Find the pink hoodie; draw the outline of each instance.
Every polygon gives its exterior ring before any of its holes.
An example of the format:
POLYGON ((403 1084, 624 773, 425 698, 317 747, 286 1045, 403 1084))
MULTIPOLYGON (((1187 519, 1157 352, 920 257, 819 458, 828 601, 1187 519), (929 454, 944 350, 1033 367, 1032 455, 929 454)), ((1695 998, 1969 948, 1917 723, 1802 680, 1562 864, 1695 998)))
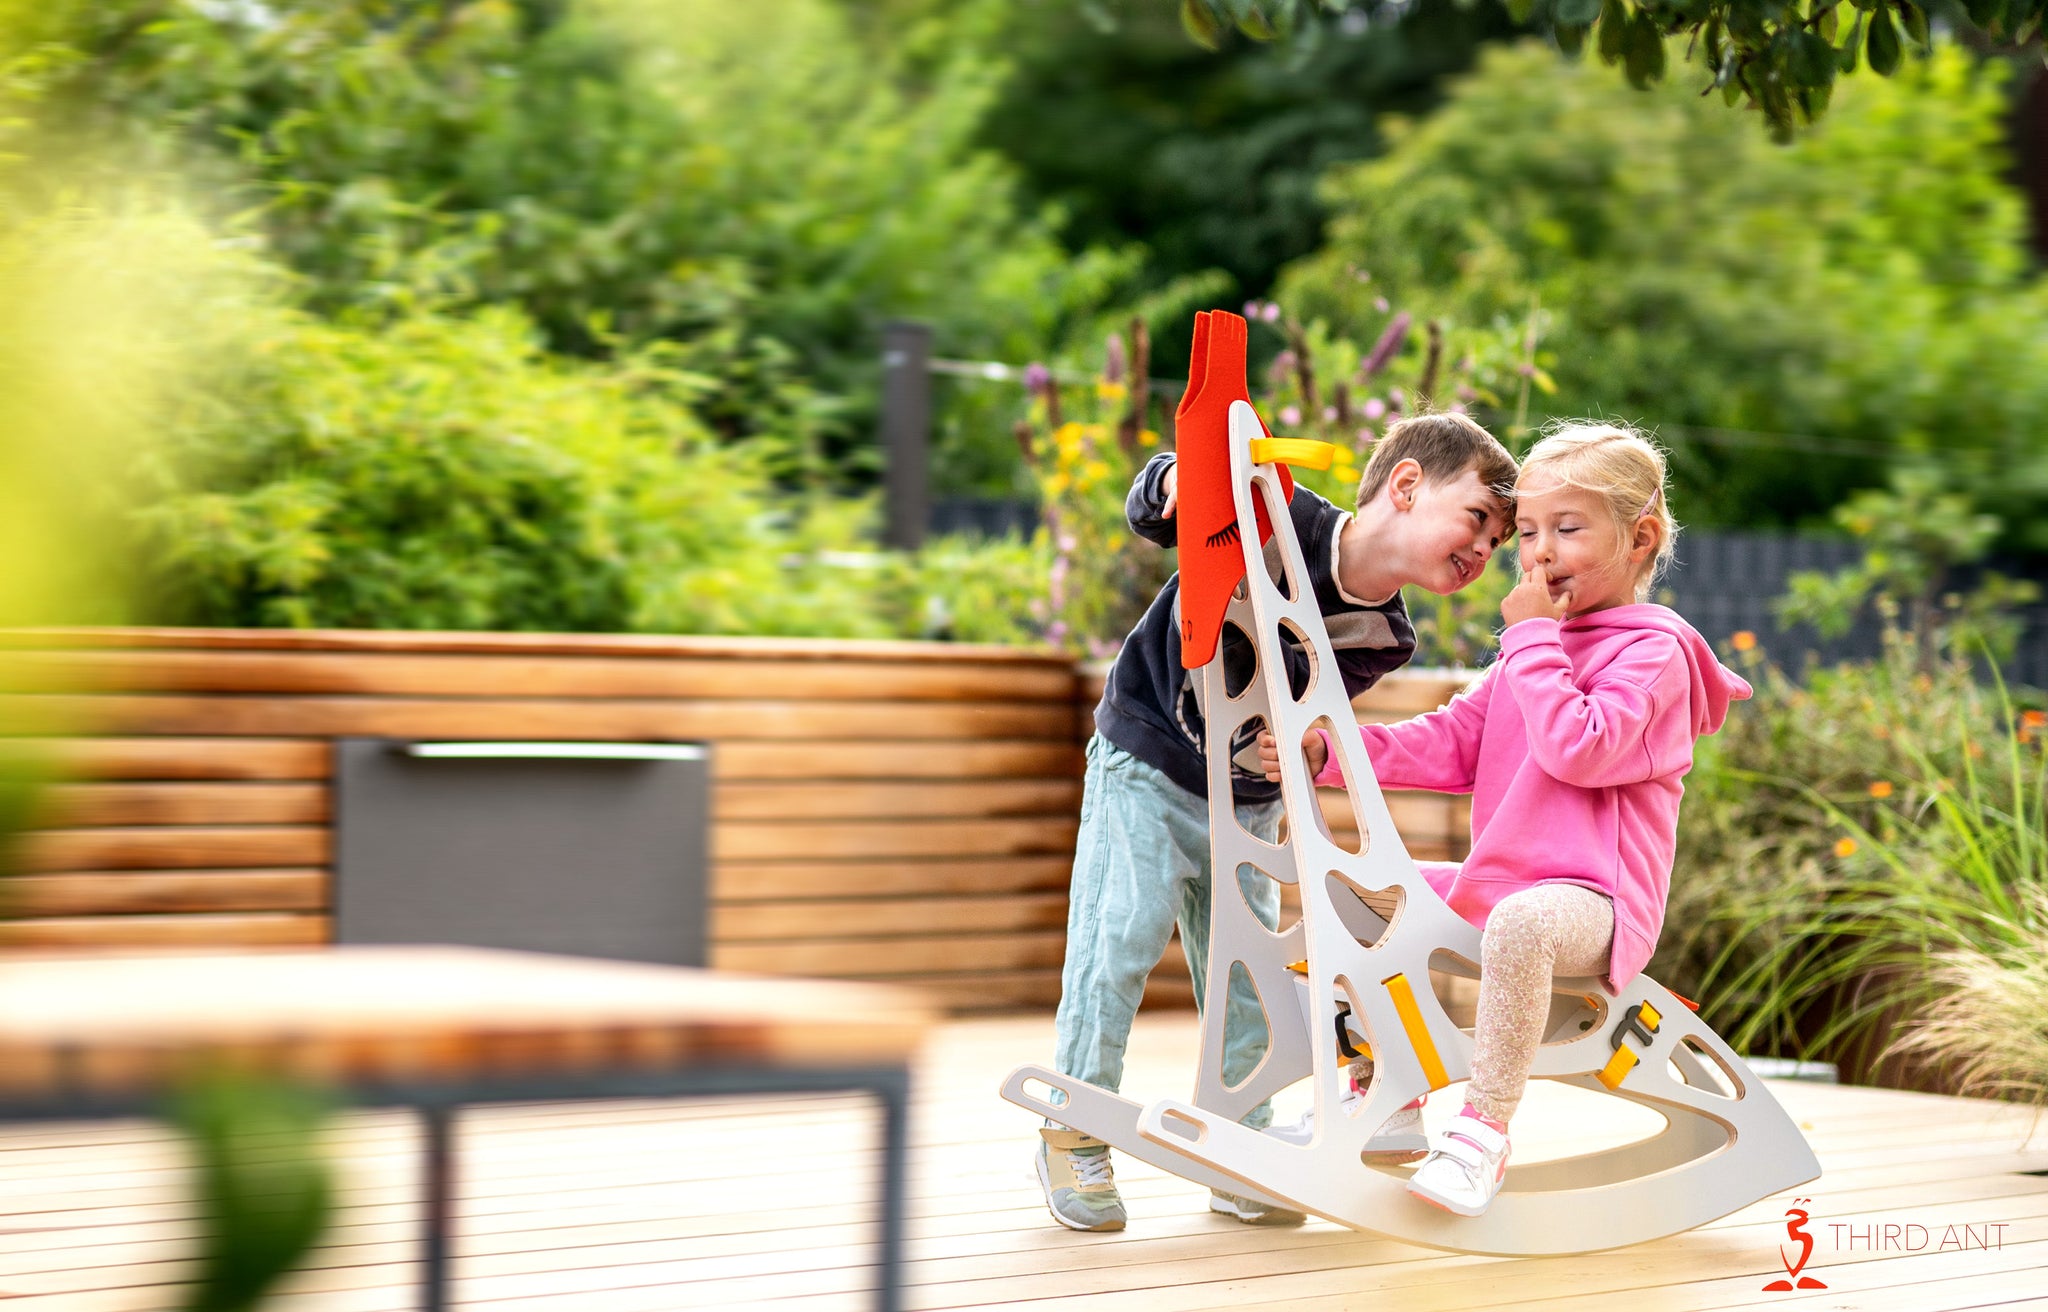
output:
MULTIPOLYGON (((1722 727, 1730 701, 1750 697, 1750 685, 1717 661, 1704 639, 1673 611, 1654 604, 1617 606, 1564 621, 1532 618, 1510 626, 1502 636, 1500 657, 1477 684, 1437 711, 1392 725, 1360 726, 1369 757, 1381 786, 1473 794, 1472 847, 1464 863, 1421 863, 1424 875, 1454 911, 1481 927, 1495 904, 1511 893, 1546 880, 1584 885, 1612 897, 1617 918, 1608 983, 1618 989, 1640 972, 1654 951, 1662 926, 1674 856, 1678 810, 1696 739, 1722 727)), ((1341 784, 1334 752, 1317 783, 1341 784)))

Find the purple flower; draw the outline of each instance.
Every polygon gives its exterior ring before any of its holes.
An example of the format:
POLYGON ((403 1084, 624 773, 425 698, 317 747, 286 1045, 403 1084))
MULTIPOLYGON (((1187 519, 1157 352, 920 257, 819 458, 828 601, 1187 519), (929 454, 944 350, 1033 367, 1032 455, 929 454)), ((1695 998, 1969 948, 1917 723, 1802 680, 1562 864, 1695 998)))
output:
POLYGON ((1077 539, 1071 534, 1061 534, 1057 541, 1057 547, 1060 553, 1067 554, 1074 552, 1078 545, 1077 539))
POLYGON ((1243 316, 1248 320, 1257 320, 1260 316, 1260 302, 1256 300, 1251 300, 1244 303, 1243 310, 1243 316))
POLYGON ((1390 304, 1386 297, 1383 296, 1375 298, 1374 305, 1375 310, 1381 313, 1385 313, 1390 309, 1390 304))
POLYGON ((1277 303, 1269 301, 1265 303, 1259 318, 1268 323, 1277 322, 1281 314, 1281 310, 1277 303))
POLYGON ((1022 377, 1023 386, 1030 392, 1035 393, 1045 390, 1051 380, 1050 370, 1043 363, 1033 362, 1025 367, 1022 377))
POLYGON ((1333 405, 1324 407, 1323 416, 1325 422, 1335 422, 1338 417, 1337 408, 1333 405))
POLYGON ((1301 412, 1297 406, 1289 405, 1281 409, 1278 416, 1282 424, 1289 427, 1299 426, 1301 419, 1301 412))
POLYGON ((1397 410, 1405 407, 1406 398, 1403 389, 1396 387, 1390 389, 1388 398, 1392 407, 1397 410))
POLYGON ((1377 439, 1373 429, 1369 427, 1361 427, 1357 433, 1358 440, 1361 446, 1368 445, 1377 439))
POLYGON ((1380 398, 1374 397, 1369 399, 1362 405, 1362 414, 1369 420, 1377 420, 1383 417, 1387 410, 1386 404, 1380 398))
POLYGON ((1449 408, 1449 413, 1463 414, 1467 413, 1467 408, 1464 403, 1460 402, 1452 404, 1449 408))
POLYGON ((1360 367, 1360 377, 1369 378, 1383 370, 1402 347, 1412 321, 1410 314, 1404 311, 1396 315, 1383 332, 1368 357, 1360 367))
POLYGON ((1276 387, 1283 385, 1296 369, 1297 358, 1292 350, 1283 350, 1277 354, 1269 367, 1268 376, 1270 382, 1276 387))

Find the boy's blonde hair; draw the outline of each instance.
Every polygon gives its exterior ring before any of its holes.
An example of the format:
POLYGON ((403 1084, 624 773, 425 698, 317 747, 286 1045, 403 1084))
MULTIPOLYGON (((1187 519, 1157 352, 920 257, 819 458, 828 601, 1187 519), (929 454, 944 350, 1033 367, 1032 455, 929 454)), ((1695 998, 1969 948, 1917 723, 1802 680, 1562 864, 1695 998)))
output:
POLYGON ((1635 594, 1640 601, 1669 566, 1680 526, 1669 510, 1666 488, 1667 464, 1665 453, 1637 429, 1623 423, 1572 421, 1553 427, 1529 450, 1522 463, 1521 479, 1540 470, 1559 483, 1599 495, 1613 517, 1625 556, 1638 522, 1647 515, 1660 526, 1656 552, 1639 572, 1635 594))
POLYGON ((1500 499, 1512 521, 1513 487, 1518 473, 1514 458, 1488 431, 1465 414, 1448 411, 1414 415, 1391 424, 1375 444, 1361 475, 1356 505, 1362 509, 1385 485, 1395 465, 1404 459, 1415 459, 1426 481, 1434 483, 1455 479, 1468 468, 1475 469, 1483 486, 1500 499))

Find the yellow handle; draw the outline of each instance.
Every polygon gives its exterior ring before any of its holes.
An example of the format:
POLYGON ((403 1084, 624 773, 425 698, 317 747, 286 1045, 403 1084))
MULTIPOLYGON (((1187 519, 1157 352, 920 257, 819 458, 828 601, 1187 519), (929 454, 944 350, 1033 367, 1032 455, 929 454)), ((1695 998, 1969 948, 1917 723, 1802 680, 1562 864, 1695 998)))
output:
POLYGON ((1254 438, 1249 443, 1250 456, 1255 463, 1282 463, 1318 470, 1328 470, 1332 465, 1336 449, 1333 444, 1316 440, 1295 438, 1254 438))

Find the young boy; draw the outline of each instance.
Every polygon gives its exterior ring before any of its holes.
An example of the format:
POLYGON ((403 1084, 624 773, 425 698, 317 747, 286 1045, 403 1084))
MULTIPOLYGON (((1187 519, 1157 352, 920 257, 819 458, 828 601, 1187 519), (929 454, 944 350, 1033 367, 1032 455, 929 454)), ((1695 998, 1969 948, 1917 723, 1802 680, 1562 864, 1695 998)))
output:
MULTIPOLYGON (((1178 922, 1199 1002, 1207 969, 1211 870, 1200 672, 1181 668, 1177 575, 1169 579, 1121 649, 1095 713, 1072 879, 1055 1067, 1062 1073, 1113 1091, 1120 1085, 1125 1046, 1146 979, 1178 922)), ((1362 472, 1355 515, 1298 486, 1288 508, 1348 696, 1355 695, 1411 659, 1416 639, 1399 590, 1411 583, 1445 596, 1475 581, 1507 532, 1507 500, 1517 472, 1513 458, 1480 425, 1459 413, 1419 415, 1389 426, 1362 472)), ((1080 1230, 1121 1230, 1127 1220, 1112 1177, 1107 1145, 1080 1131, 1048 1124, 1035 1160, 1049 1208, 1061 1225, 1080 1230)), ((1162 546, 1175 545, 1176 469, 1172 453, 1160 453, 1139 473, 1126 502, 1132 531, 1162 546)), ((1249 742, 1231 767, 1236 815, 1250 833, 1274 842, 1283 810, 1277 785, 1266 781, 1249 742)), ((1233 1085, 1254 1070, 1267 1045, 1254 998, 1248 986, 1231 991, 1223 1076, 1233 1085)), ((1295 1224, 1303 1216, 1217 1192, 1210 1208, 1253 1224, 1295 1224)), ((1278 885, 1255 871, 1239 878, 1247 903, 1269 928, 1277 923, 1278 885)), ((1249 671, 1254 654, 1248 639, 1226 627, 1222 651, 1227 667, 1249 671)), ((1261 1129, 1271 1122, 1270 1103, 1244 1118, 1261 1129)))

